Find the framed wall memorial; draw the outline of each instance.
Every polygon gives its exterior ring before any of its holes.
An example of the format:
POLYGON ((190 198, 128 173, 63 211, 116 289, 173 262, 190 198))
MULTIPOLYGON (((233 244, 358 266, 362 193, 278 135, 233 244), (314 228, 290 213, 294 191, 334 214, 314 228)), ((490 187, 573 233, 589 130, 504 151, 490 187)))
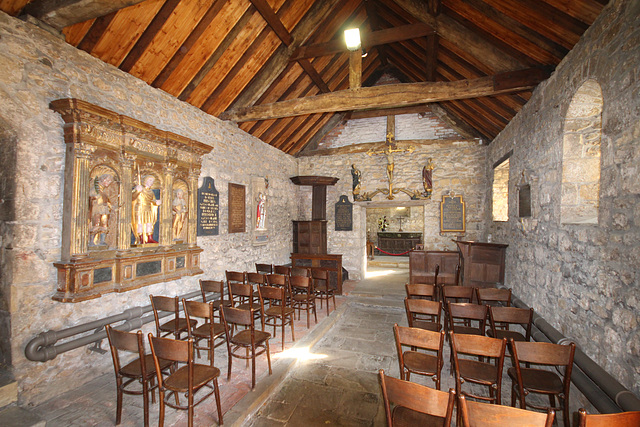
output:
POLYGON ((246 230, 246 217, 245 219, 246 206, 245 202, 246 188, 244 185, 229 183, 228 186, 228 233, 244 233, 246 230))
POLYGON ((466 218, 465 205, 462 195, 456 195, 452 193, 451 194, 442 196, 442 201, 440 205, 440 226, 441 232, 466 232, 466 218))

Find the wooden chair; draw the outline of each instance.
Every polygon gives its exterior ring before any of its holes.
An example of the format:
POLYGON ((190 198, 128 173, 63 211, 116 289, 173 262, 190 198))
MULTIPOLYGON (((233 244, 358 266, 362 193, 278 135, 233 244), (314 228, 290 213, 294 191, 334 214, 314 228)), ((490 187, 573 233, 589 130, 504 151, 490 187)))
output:
POLYGON ((444 312, 444 322, 445 330, 448 330, 450 322, 447 302, 457 303, 471 303, 475 292, 475 288, 467 286, 439 286, 444 312))
POLYGON ((292 307, 298 311, 298 319, 300 319, 300 314, 301 310, 305 310, 307 314, 307 328, 310 328, 310 312, 313 311, 316 324, 317 322, 317 316, 315 299, 315 295, 313 291, 312 282, 311 278, 302 276, 292 275, 289 280, 292 293, 292 307))
POLYGON ((393 328, 400 371, 400 378, 409 382, 411 373, 427 376, 432 378, 435 383, 437 390, 440 390, 441 378, 441 372, 443 364, 443 354, 444 332, 437 332, 421 329, 409 327, 402 327, 395 324, 393 328), (411 346, 410 350, 404 350, 402 346, 411 346))
MULTIPOLYGON (((123 394, 143 396, 144 426, 149 426, 149 392, 152 396, 152 402, 155 403, 155 379, 156 373, 152 354, 145 354, 142 332, 133 333, 113 329, 109 324, 105 327, 111 351, 116 379, 117 397, 116 425, 121 423, 123 394), (123 366, 120 359, 120 352, 133 353, 139 356, 123 366), (128 387, 133 383, 141 383, 141 389, 132 389, 128 387)), ((160 369, 168 369, 173 363, 169 361, 163 361, 160 365, 160 369)))
POLYGON ((186 318, 179 317, 179 301, 177 296, 175 297, 157 296, 150 295, 151 304, 153 310, 157 336, 166 336, 172 333, 176 339, 180 339, 181 332, 188 332, 186 331, 196 323, 189 325, 186 318), (160 313, 161 311, 173 313, 174 315, 173 319, 161 324, 160 321, 160 313))
POLYGON ((451 389, 447 392, 434 389, 425 386, 385 375, 383 370, 379 370, 379 375, 388 427, 399 426, 413 426, 436 425, 444 427, 450 427, 455 399, 455 392, 451 389), (392 411, 391 407, 392 403, 394 407, 392 411))
POLYGON ((456 384, 456 393, 460 396, 469 396, 476 399, 501 405, 501 392, 502 376, 507 340, 493 338, 477 335, 457 334, 450 331, 456 384), (462 391, 462 384, 466 382, 486 386, 489 390, 489 396, 483 396, 467 391, 462 391), (461 357, 462 356, 476 356, 481 359, 461 357))
POLYGON ((412 327, 438 332, 442 329, 441 320, 441 311, 442 303, 440 302, 419 299, 405 298, 404 303, 407 317, 408 325, 412 327))
POLYGON ((221 311, 223 323, 225 329, 228 352, 228 381, 231 377, 232 363, 234 357, 248 361, 251 359, 252 371, 252 389, 255 388, 256 364, 256 357, 266 352, 267 362, 270 376, 272 372, 271 367, 269 347, 269 341, 271 334, 262 330, 256 330, 254 325, 253 318, 250 311, 236 308, 223 306, 221 311), (232 326, 241 326, 245 329, 238 328, 238 332, 232 335, 232 326))
POLYGON ((159 427, 164 426, 165 405, 176 409, 188 411, 188 426, 193 427, 194 407, 202 402, 214 393, 217 410, 220 425, 224 422, 221 408, 218 381, 220 370, 216 367, 194 363, 193 340, 182 341, 165 338, 155 337, 150 333, 148 336, 156 369, 160 399, 159 427), (185 364, 174 372, 165 376, 160 366, 165 361, 185 364), (195 394, 206 388, 210 390, 196 400, 195 394), (187 400, 186 405, 180 405, 179 396, 186 396, 187 400), (173 396, 175 403, 171 402, 173 396))
POLYGON ((236 304, 245 304, 249 301, 244 297, 240 295, 233 296, 231 292, 231 285, 240 284, 246 284, 246 272, 229 271, 225 271, 225 275, 228 289, 229 297, 232 306, 236 306, 236 304))
POLYGON ((266 274, 249 272, 246 275, 246 283, 251 285, 254 291, 253 296, 254 298, 254 302, 259 304, 259 298, 257 290, 259 286, 267 284, 266 279, 266 274))
POLYGON ((585 409, 581 408, 578 410, 579 418, 578 427, 636 427, 640 426, 640 411, 634 411, 609 414, 587 414, 585 409))
POLYGON ((461 414, 462 422, 462 427, 501 427, 505 426, 514 427, 551 427, 553 424, 555 413, 552 409, 546 413, 541 413, 505 406, 473 401, 467 401, 465 396, 459 396, 458 401, 458 410, 461 414))
POLYGON ((283 275, 290 276, 291 271, 291 267, 290 266, 280 265, 274 265, 273 269, 273 273, 275 274, 279 274, 283 275))
POLYGON ((541 342, 531 342, 515 341, 511 339, 511 350, 515 365, 507 370, 512 383, 512 393, 511 406, 516 406, 516 400, 520 400, 520 407, 525 410, 527 406, 540 410, 552 409, 556 411, 563 411, 564 426, 570 426, 569 401, 572 368, 575 351, 575 344, 563 345, 541 342), (526 397, 532 393, 548 395, 550 407, 536 405, 526 401, 526 397), (564 368, 564 375, 560 376, 554 371, 545 369, 522 367, 521 362, 564 368), (558 406, 554 405, 556 397, 559 402, 558 406))
POLYGON ((288 291, 289 291, 289 276, 287 275, 273 273, 275 274, 270 274, 266 275, 266 279, 267 285, 277 287, 281 287, 288 291))
POLYGON ((311 269, 308 267, 291 267, 290 272, 290 276, 296 276, 311 277, 311 269))
POLYGON ((294 316, 295 312, 293 308, 287 305, 288 301, 287 296, 288 291, 283 287, 276 287, 265 285, 261 285, 258 290, 265 319, 265 325, 272 326, 274 331, 273 336, 276 337, 276 328, 281 326, 282 332, 281 340, 282 342, 282 351, 284 348, 285 326, 290 325, 291 329, 292 341, 295 341, 294 328, 294 316))
POLYGON ((194 348, 199 351, 204 350, 208 350, 208 356, 211 366, 214 366, 214 360, 215 348, 222 344, 225 338, 224 326, 220 323, 215 323, 213 302, 207 303, 182 299, 182 302, 186 317, 189 322, 200 319, 202 320, 202 324, 196 325, 188 330, 188 338, 192 339, 194 343, 194 348), (199 346, 200 341, 206 341, 206 346, 199 346))
POLYGON ((405 284, 405 289, 407 298, 420 299, 426 299, 434 301, 438 300, 437 296, 438 290, 436 285, 428 284, 414 283, 416 284, 405 284))
POLYGON ((248 283, 239 283, 235 281, 231 281, 229 284, 229 293, 232 306, 239 309, 250 311, 255 322, 256 318, 261 321, 262 329, 264 329, 264 320, 262 313, 259 296, 257 291, 254 291, 254 287, 248 283))
POLYGON ((255 263, 257 273, 270 274, 274 273, 273 272, 273 265, 271 264, 259 263, 255 263))
POLYGON ((511 306, 511 289, 503 288, 475 288, 478 305, 479 304, 483 305, 496 306, 511 306))
POLYGON ((489 306, 490 329, 487 330, 487 335, 496 338, 501 338, 514 339, 514 341, 530 341, 532 325, 533 308, 528 309, 512 307, 493 307, 489 306), (511 330, 509 328, 511 324, 523 326, 524 334, 517 331, 511 330))
POLYGON ((457 334, 471 334, 484 336, 487 313, 487 306, 470 303, 455 303, 447 302, 447 309, 449 324, 449 330, 457 334))
POLYGON ((330 312, 329 307, 329 300, 333 299, 334 309, 336 309, 335 296, 334 289, 330 287, 329 280, 329 275, 328 271, 323 269, 317 268, 312 268, 311 273, 313 281, 313 287, 315 295, 317 300, 320 300, 320 308, 322 308, 324 300, 326 302, 327 316, 328 316, 330 312))
POLYGON ((222 304, 230 306, 231 302, 225 300, 224 281, 206 280, 200 279, 200 287, 202 295, 202 301, 206 303, 211 302, 213 303, 214 313, 218 311, 218 319, 219 317, 219 308, 222 304), (206 294, 215 294, 220 297, 217 299, 213 299, 206 294))

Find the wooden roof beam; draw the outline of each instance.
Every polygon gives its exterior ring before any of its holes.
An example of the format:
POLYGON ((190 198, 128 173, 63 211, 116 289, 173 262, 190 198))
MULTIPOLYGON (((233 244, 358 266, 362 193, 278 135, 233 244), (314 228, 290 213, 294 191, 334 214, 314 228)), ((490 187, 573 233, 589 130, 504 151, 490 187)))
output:
MULTIPOLYGON (((435 34, 435 30, 430 26, 423 23, 418 23, 367 33, 361 33, 361 41, 362 47, 366 50, 372 47, 426 36, 431 34, 435 34)), ((302 46, 296 49, 290 57, 290 61, 293 61, 306 58, 310 58, 348 52, 347 48, 342 38, 341 38, 324 43, 306 46, 302 46)))
POLYGON ((266 0, 250 0, 267 23, 285 45, 288 46, 294 42, 293 38, 266 0))
POLYGON ((127 7, 140 3, 145 0, 59 0, 55 1, 47 0, 35 0, 30 2, 21 10, 20 15, 29 15, 59 30, 70 25, 107 15, 127 7))
POLYGON ((550 76, 550 70, 538 67, 474 79, 445 82, 430 82, 397 84, 369 87, 339 91, 305 98, 283 101, 278 103, 228 110, 220 115, 221 119, 239 122, 319 113, 414 105, 418 104, 501 94, 530 89, 550 76))

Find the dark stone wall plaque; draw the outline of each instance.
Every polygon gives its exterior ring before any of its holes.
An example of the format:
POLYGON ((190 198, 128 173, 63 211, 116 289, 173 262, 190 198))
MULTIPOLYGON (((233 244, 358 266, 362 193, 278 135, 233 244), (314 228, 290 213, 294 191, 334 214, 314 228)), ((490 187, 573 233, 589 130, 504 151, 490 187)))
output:
POLYGON ((229 233, 245 232, 246 219, 245 214, 245 186, 237 184, 229 183, 228 192, 229 203, 228 204, 228 213, 229 219, 228 221, 229 233))
POLYGON ((466 221, 465 220, 465 206, 462 195, 456 196, 450 196, 446 195, 442 197, 442 201, 440 206, 441 210, 441 232, 465 232, 466 221))
POLYGON ((335 231, 353 231, 353 205, 348 199, 347 195, 342 195, 339 200, 335 205, 335 231))
POLYGON ((214 179, 210 177, 204 177, 202 186, 198 190, 198 207, 197 230, 197 236, 219 235, 219 193, 215 187, 214 179))

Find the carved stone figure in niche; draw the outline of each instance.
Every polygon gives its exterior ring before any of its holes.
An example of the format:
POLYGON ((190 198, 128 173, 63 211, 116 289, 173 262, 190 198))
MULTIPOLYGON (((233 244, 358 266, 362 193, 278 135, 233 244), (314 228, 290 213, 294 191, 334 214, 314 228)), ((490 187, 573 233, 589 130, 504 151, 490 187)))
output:
POLYGON ((429 158, 428 163, 423 168, 422 174, 423 178, 423 185, 426 195, 430 195, 433 190, 433 186, 432 175, 434 167, 433 162, 431 158, 429 158))
POLYGON ((153 237, 154 226, 158 217, 158 206, 162 203, 156 197, 151 188, 155 181, 154 175, 146 175, 143 180, 144 185, 140 184, 136 185, 133 191, 132 198, 132 230, 135 236, 135 244, 158 243, 153 237))
POLYGON ((173 220, 172 226, 173 240, 179 240, 181 236, 187 216, 187 202, 184 197, 184 189, 178 189, 174 191, 174 198, 172 202, 173 220))
POLYGON ((267 197, 263 192, 259 192, 257 200, 256 213, 256 229, 261 230, 265 229, 266 219, 266 201, 267 197))
POLYGON ((109 231, 109 219, 117 197, 118 193, 117 185, 113 176, 111 173, 104 173, 92 179, 89 193, 90 203, 90 244, 94 246, 100 246, 107 245, 106 238, 109 231))
POLYGON ((360 194, 361 182, 361 173, 355 166, 355 164, 352 164, 351 170, 352 178, 352 194, 355 196, 360 194))

